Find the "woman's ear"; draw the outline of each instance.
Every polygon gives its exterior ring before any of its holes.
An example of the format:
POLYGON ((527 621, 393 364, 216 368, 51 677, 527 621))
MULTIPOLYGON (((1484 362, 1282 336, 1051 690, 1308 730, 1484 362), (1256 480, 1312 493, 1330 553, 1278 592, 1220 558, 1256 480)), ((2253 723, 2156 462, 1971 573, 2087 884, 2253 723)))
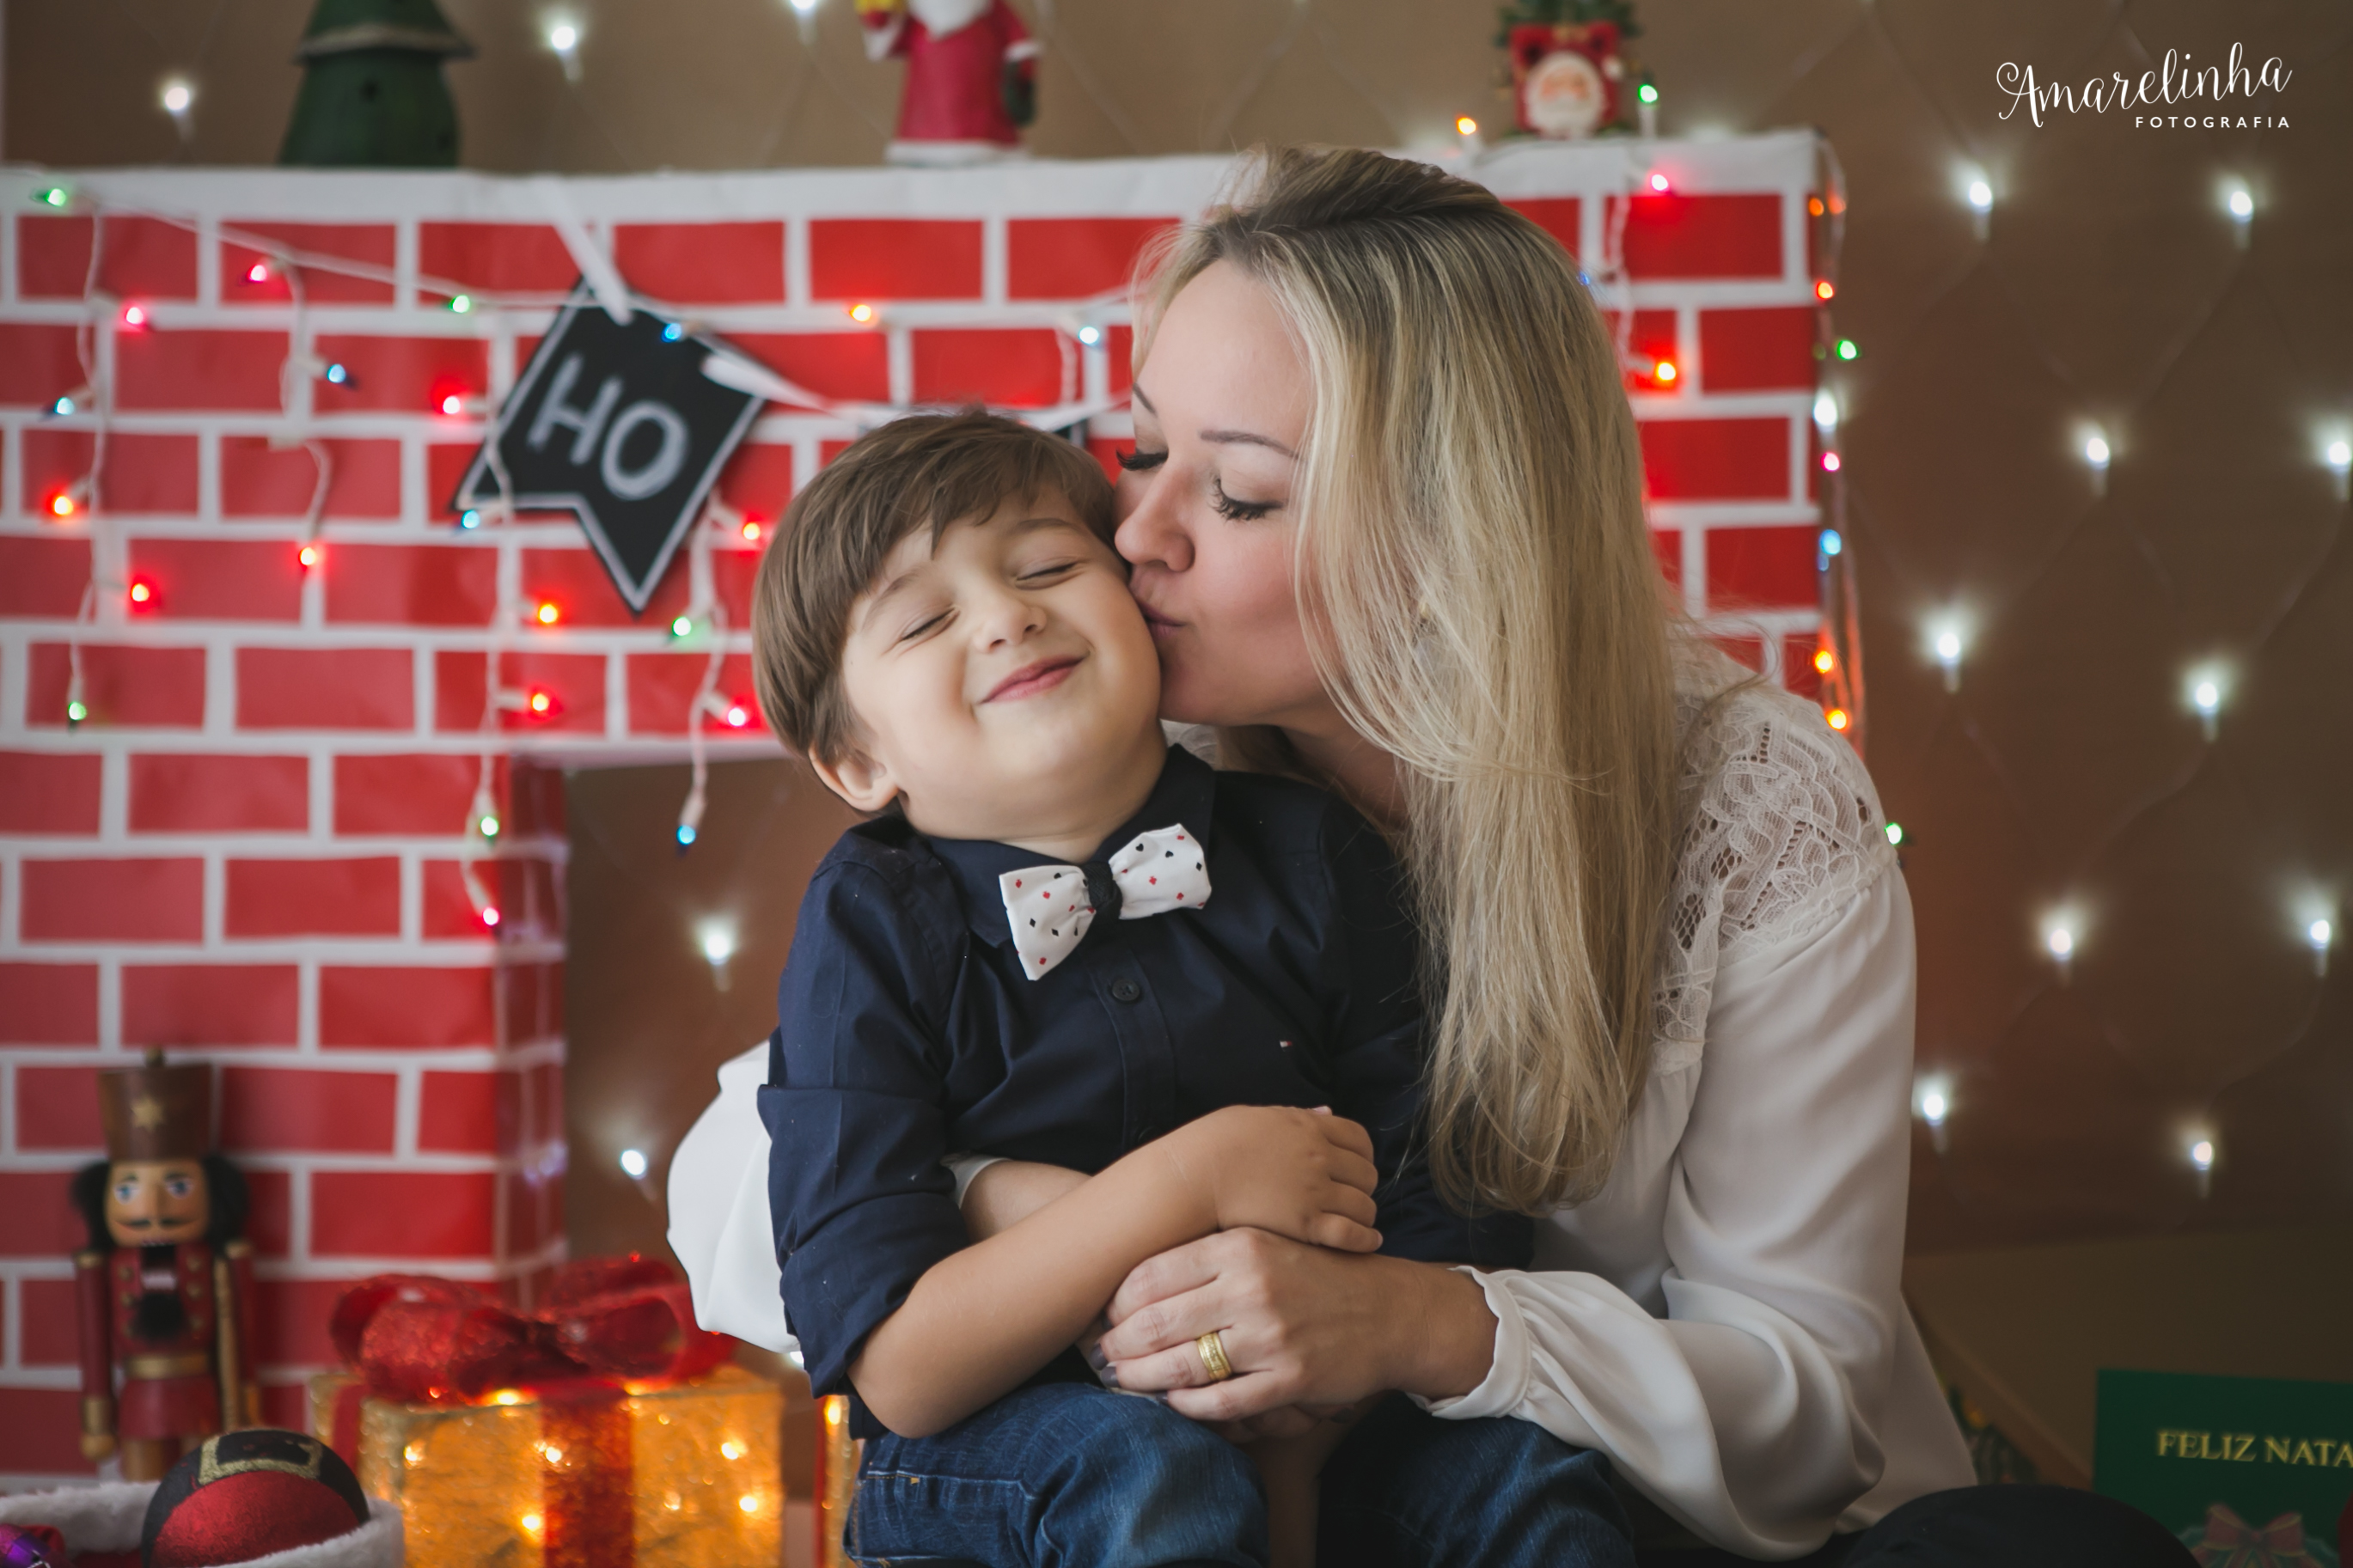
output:
POLYGON ((882 811, 901 792, 888 767, 852 747, 837 758, 828 759, 812 747, 807 753, 808 762, 823 784, 855 809, 870 815, 882 811))

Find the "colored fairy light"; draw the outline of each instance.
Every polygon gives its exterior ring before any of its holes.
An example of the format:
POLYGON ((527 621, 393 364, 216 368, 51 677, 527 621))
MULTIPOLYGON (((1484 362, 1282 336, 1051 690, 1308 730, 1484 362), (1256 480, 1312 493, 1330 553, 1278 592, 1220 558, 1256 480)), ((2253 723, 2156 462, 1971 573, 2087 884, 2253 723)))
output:
POLYGON ((630 1148, 621 1151, 618 1156, 618 1164, 625 1174, 634 1180, 643 1178, 649 1167, 646 1154, 638 1149, 630 1148))
POLYGON ((677 827, 675 836, 677 844, 681 849, 691 847, 694 843, 699 836, 697 827, 681 822, 677 827))
POLYGON ((1837 529, 1825 527, 1818 537, 1818 551, 1824 556, 1834 557, 1841 553, 1843 546, 1842 537, 1837 529))
POLYGON ((349 384, 350 376, 346 367, 340 363, 328 363, 322 374, 322 379, 332 384, 341 385, 349 384))
POLYGON ((1906 840, 1906 831, 1901 824, 1892 820, 1885 825, 1884 834, 1891 846, 1901 847, 1906 840))
POLYGON ((1841 338, 1836 342, 1835 352, 1840 360, 1852 362, 1858 357, 1859 350, 1852 339, 1841 338))
POLYGON ((464 401, 462 395, 453 393, 443 396, 439 403, 439 410, 444 416, 454 416, 460 415, 463 411, 464 401))
POLYGON ((51 405, 51 415, 58 416, 69 416, 76 412, 76 402, 70 395, 64 395, 57 398, 51 405))
POLYGON ((543 601, 538 605, 533 616, 542 626, 554 626, 560 621, 561 614, 559 607, 551 601, 543 601))
POLYGON ((553 708, 553 700, 549 694, 543 690, 535 690, 530 693, 528 700, 528 708, 533 713, 543 715, 549 713, 553 708))
POLYGON ((458 523, 461 529, 473 530, 480 527, 481 518, 479 510, 470 509, 461 513, 458 523))
POLYGON ((47 509, 55 519, 65 520, 72 518, 78 510, 78 504, 70 492, 60 490, 50 496, 47 509))
POLYGON ((1989 184, 1983 179, 1971 181, 1967 190, 1967 201, 1974 210, 1981 214, 1989 212, 1993 205, 1993 193, 1989 184))
POLYGON ((476 831, 486 839, 495 839, 501 831, 501 825, 498 816, 485 812, 478 817, 475 824, 476 831))
POLYGON ((298 550, 298 560, 301 565, 307 570, 317 566, 322 557, 321 548, 313 543, 306 543, 298 550))
POLYGON ((1833 707, 1825 712, 1825 721, 1832 730, 1842 732, 1848 729, 1852 722, 1851 715, 1842 708, 1833 707))
POLYGON ((1826 389, 1818 393, 1812 410, 1812 418, 1818 428, 1825 433, 1836 429, 1841 419, 1835 396, 1826 389))
POLYGON ((741 1460, 748 1450, 744 1445, 734 1439, 731 1438, 723 1441, 721 1447, 722 1455, 730 1461, 741 1460))
POLYGON ((67 717, 69 723, 78 724, 85 721, 89 715, 87 705, 77 700, 69 702, 67 706, 67 717))
POLYGON ((1637 94, 1638 101, 1644 105, 1655 105, 1659 100, 1660 95, 1656 86, 1649 82, 1644 82, 1638 88, 1637 94))
POLYGON ((36 200, 43 205, 60 209, 69 205, 71 198, 69 191, 61 186, 49 186, 42 189, 36 194, 36 200))
POLYGON ((468 314, 472 310, 474 303, 470 295, 460 292, 449 298, 448 307, 454 314, 468 314))
POLYGON ((155 593, 152 584, 143 579, 133 579, 129 587, 128 595, 132 604, 143 605, 151 604, 155 599, 155 593))
POLYGON ((1820 648, 1816 651, 1811 661, 1814 668, 1820 674, 1828 675, 1834 669, 1836 661, 1834 654, 1828 648, 1820 648))
POLYGON ((682 638, 691 635, 695 627, 691 616, 682 614, 674 618, 670 628, 672 636, 682 638))
POLYGON ((1676 364, 1672 360, 1661 359, 1655 363, 1653 374, 1654 379, 1662 385, 1674 384, 1679 374, 1676 364))
POLYGON ((684 330, 678 322, 665 324, 662 332, 663 341, 674 342, 680 341, 684 335, 684 330))
POLYGON ((739 702, 732 704, 726 709, 723 721, 731 727, 743 728, 750 722, 750 712, 744 705, 739 702))
POLYGON ((1807 203, 1809 215, 1814 217, 1821 217, 1826 210, 1822 200, 1818 196, 1810 196, 1807 203))
POLYGON ((1667 176, 1661 173, 1654 172, 1649 176, 1648 184, 1653 194, 1668 194, 1671 190, 1671 184, 1667 176))
POLYGON ((763 525, 755 519, 746 519, 741 529, 742 535, 747 542, 757 542, 763 535, 763 525))
POLYGON ((2230 215, 2235 221, 2243 224, 2251 220, 2254 211, 2254 205, 2250 193, 2242 187, 2232 190, 2225 203, 2230 215))
POLYGON ((738 1500, 738 1508, 746 1514, 754 1514, 758 1512, 761 1505, 759 1497, 754 1493, 742 1494, 738 1500))
POLYGON ((876 312, 872 305, 861 301, 849 305, 847 312, 850 320, 861 325, 872 324, 876 318, 876 312))
POLYGON ((1827 301, 1834 298, 1836 291, 1835 286, 1830 279, 1818 279, 1814 287, 1814 291, 1818 300, 1827 301))
POLYGON ((1101 329, 1092 324, 1080 326, 1075 336, 1082 344, 1092 347, 1100 343, 1103 340, 1101 329))
POLYGON ((1455 128, 1459 135, 1467 137, 1477 134, 1479 128, 1476 120, 1469 116, 1459 116, 1455 122, 1455 128))
POLYGON ((268 281, 269 277, 269 269, 266 261, 257 260, 249 266, 245 274, 245 281, 250 284, 259 284, 268 281))
POLYGON ((498 908, 492 904, 481 910, 480 918, 484 927, 494 929, 501 923, 501 915, 498 908))
POLYGON ((1839 454, 1833 450, 1826 450, 1821 457, 1821 467, 1825 472, 1835 473, 1841 470, 1841 463, 1839 454))
POLYGON ((150 324, 150 314, 144 306, 134 302, 125 306, 121 311, 120 321, 124 327, 134 330, 142 329, 150 324))

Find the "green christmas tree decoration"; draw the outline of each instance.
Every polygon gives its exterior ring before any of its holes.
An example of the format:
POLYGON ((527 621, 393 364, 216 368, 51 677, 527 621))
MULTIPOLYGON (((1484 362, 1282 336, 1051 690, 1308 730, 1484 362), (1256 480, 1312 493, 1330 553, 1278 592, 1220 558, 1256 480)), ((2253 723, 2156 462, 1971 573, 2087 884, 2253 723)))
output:
POLYGON ((451 27, 433 0, 319 0, 295 55, 305 72, 279 160, 282 165, 321 167, 453 167, 458 163, 459 138, 455 106, 441 69, 444 59, 471 57, 473 47, 451 27))
POLYGON ((1616 25, 1623 40, 1641 37, 1641 29, 1634 19, 1633 0, 1515 0, 1499 8, 1499 31, 1494 43, 1497 47, 1509 47, 1511 28, 1525 24, 1570 25, 1609 22, 1616 25))

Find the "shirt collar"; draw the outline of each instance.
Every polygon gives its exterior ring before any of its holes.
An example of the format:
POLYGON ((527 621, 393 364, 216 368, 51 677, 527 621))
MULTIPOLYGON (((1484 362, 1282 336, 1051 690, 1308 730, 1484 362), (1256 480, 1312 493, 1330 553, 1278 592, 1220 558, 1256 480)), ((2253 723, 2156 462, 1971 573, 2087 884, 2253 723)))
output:
MULTIPOLYGON (((954 874, 971 930, 996 946, 1010 942, 1010 934, 998 879, 1003 873, 1049 862, 1040 853, 993 841, 947 839, 925 837, 927 844, 954 874)), ((1101 844, 1088 860, 1101 860, 1135 834, 1180 823, 1207 849, 1211 844, 1215 773, 1208 765, 1180 747, 1171 746, 1159 777, 1143 806, 1101 844)))

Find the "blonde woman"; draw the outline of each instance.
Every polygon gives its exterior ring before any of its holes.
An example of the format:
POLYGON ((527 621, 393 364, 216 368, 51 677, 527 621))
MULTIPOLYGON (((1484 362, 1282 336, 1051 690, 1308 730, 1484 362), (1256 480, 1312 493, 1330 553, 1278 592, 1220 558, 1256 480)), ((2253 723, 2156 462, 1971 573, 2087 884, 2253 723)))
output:
MULTIPOLYGON (((1968 1489, 1969 1462, 1899 1293, 1909 1149, 1914 962, 1909 908, 1868 774, 1808 704, 1753 683, 1687 635, 1662 597, 1642 517, 1639 451, 1608 330, 1559 247, 1472 183, 1371 153, 1274 152, 1259 159, 1238 200, 1187 228, 1152 274, 1140 314, 1134 417, 1119 539, 1164 664, 1164 718, 1216 728, 1220 764, 1293 773, 1338 789, 1390 832, 1412 877, 1430 963, 1430 1151, 1457 1202, 1544 1215, 1534 1269, 1482 1273, 1306 1247, 1252 1231, 1226 1232, 1152 1259, 1119 1290, 1103 1346, 1120 1379, 1242 1439, 1299 1434, 1319 1418, 1393 1424, 1403 1394, 1442 1417, 1516 1416, 1609 1458, 1651 1563, 2157 1563, 2188 1553, 2139 1515, 2056 1489, 1968 1489), (1231 1373, 1215 1380, 1197 1341, 1215 1333, 1231 1373)), ((781 1345, 749 1057, 673 1165, 673 1234, 707 1324, 781 1345)), ((1081 1178, 1000 1163, 969 1175, 965 1213, 976 1233, 1001 1228, 1081 1178)), ((1352 1467, 1323 1494, 1325 1547, 1393 1508, 1376 1468, 1352 1467)), ((1486 1498, 1471 1488, 1446 1516, 1385 1522, 1427 1542, 1461 1537, 1486 1498)))

